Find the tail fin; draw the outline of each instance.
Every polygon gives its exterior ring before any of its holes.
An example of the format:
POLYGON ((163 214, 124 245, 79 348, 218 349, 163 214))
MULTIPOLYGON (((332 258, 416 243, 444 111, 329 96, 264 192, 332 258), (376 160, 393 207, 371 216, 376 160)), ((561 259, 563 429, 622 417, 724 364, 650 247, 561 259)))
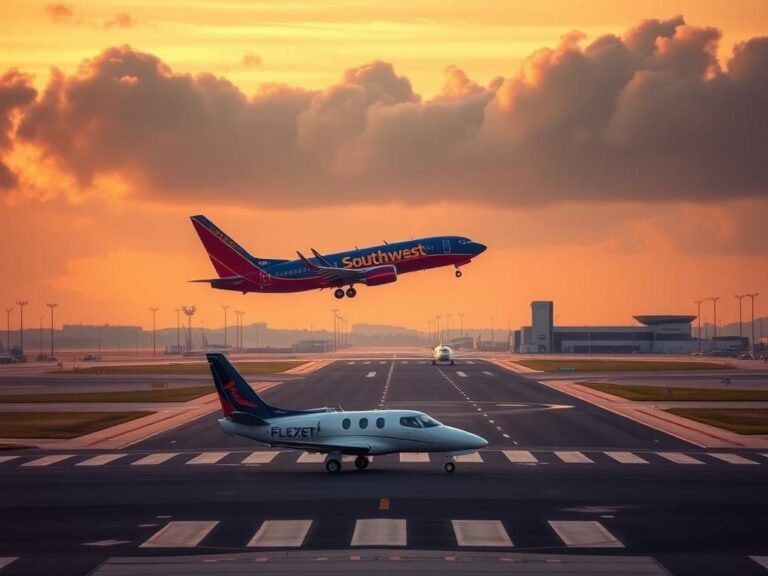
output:
POLYGON ((285 413, 281 410, 277 410, 263 401, 222 353, 210 353, 206 355, 209 363, 224 415, 228 417, 235 412, 244 413, 260 418, 269 418, 285 413))
POLYGON ((201 240, 216 271, 222 279, 236 276, 245 276, 262 270, 256 265, 257 260, 222 231, 203 215, 191 216, 193 225, 201 240))

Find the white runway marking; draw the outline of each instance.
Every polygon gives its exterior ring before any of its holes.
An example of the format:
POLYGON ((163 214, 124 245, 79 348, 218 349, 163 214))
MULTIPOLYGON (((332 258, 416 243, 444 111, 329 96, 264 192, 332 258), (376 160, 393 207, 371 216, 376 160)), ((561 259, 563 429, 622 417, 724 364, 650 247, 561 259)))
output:
POLYGON ((605 452, 606 455, 619 462, 625 464, 648 464, 648 461, 630 452, 605 452))
POLYGON ((476 363, 473 361, 469 360, 465 362, 468 364, 473 365, 476 363))
POLYGON ((403 364, 408 364, 408 361, 407 360, 403 360, 402 363, 403 364))
POLYGON ((103 454, 89 459, 84 461, 77 464, 77 466, 99 466, 107 464, 114 461, 127 455, 128 454, 103 454))
POLYGON ((457 371, 456 373, 458 376, 466 378, 467 376, 467 374, 465 372, 461 371, 457 371))
POLYGON ((513 544, 501 521, 487 520, 452 520, 453 527, 457 543, 460 546, 504 547, 512 547, 513 544))
POLYGON ((214 464, 218 462, 228 455, 230 452, 205 452, 188 461, 185 463, 189 465, 210 464, 214 464))
POLYGON ((768 570, 768 556, 750 556, 751 559, 767 570, 768 570))
POLYGON ((611 534, 601 523, 593 521, 552 521, 548 522, 566 546, 573 548, 624 548, 624 545, 611 534))
POLYGON ((368 378, 372 378, 376 376, 376 371, 370 371, 372 372, 368 372, 366 376, 368 378))
POLYGON ((269 463, 276 457, 279 452, 260 451, 258 452, 253 452, 240 463, 242 464, 265 464, 269 463))
POLYGON ((170 522, 146 541, 139 546, 143 548, 191 548, 197 546, 205 537, 218 523, 218 521, 173 521, 170 522))
POLYGON ((698 464, 700 465, 704 463, 688 455, 682 453, 676 452, 657 452, 656 454, 672 462, 677 464, 694 465, 698 464))
POLYGON ((18 559, 18 557, 0 557, 0 569, 1 569, 18 559))
POLYGON ((147 456, 137 461, 132 463, 132 465, 157 465, 165 462, 178 455, 178 453, 156 453, 147 456))
POLYGON ((483 371, 483 374, 490 376, 493 376, 493 373, 489 371, 483 371))
POLYGON ((363 519, 357 520, 350 546, 406 546, 407 541, 406 532, 406 520, 402 519, 363 519))
POLYGON ((484 463, 480 453, 476 452, 472 454, 459 455, 455 457, 456 462, 480 463, 484 463))
POLYGON ((429 453, 418 452, 416 453, 400 453, 400 462, 406 462, 411 463, 415 462, 422 463, 426 463, 430 462, 430 457, 429 453))
POLYGON ((69 454, 67 455, 51 455, 42 457, 23 464, 21 466, 28 467, 42 467, 51 465, 73 457, 74 455, 69 454))
POLYGON ((503 452, 510 462, 515 463, 538 463, 538 460, 531 452, 522 450, 505 450, 503 452))
POLYGON ((591 459, 580 452, 576 451, 555 451, 556 456, 566 463, 595 463, 591 459))
POLYGON ((18 456, 0 456, 0 463, 7 462, 18 458, 18 456))
POLYGON ((386 364, 386 361, 380 361, 379 364, 382 365, 386 364))
POLYGON ((756 465, 759 463, 752 460, 748 459, 736 454, 728 453, 706 453, 710 456, 730 464, 743 465, 756 465))
POLYGON ((351 361, 347 362, 348 365, 352 365, 356 364, 356 361, 351 361))
POLYGON ((325 461, 325 454, 319 453, 313 453, 305 452, 295 461, 298 463, 321 463, 325 461))
POLYGON ((372 363, 370 361, 366 361, 362 363, 366 365, 368 365, 372 363))
POLYGON ((300 547, 303 543, 307 533, 311 526, 313 520, 282 520, 274 521, 266 520, 246 546, 251 547, 300 547))

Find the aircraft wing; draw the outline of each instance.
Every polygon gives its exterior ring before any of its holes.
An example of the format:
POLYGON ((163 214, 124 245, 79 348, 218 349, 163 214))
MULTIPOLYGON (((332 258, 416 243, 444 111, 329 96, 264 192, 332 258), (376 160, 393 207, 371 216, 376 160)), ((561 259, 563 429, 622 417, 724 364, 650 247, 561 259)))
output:
POLYGON ((329 262, 323 257, 313 250, 313 252, 322 265, 315 264, 309 261, 302 253, 297 251, 299 257, 309 269, 326 279, 330 284, 339 283, 345 283, 364 282, 369 272, 380 267, 378 266, 364 268, 352 269, 342 268, 331 266, 329 262))
POLYGON ((247 281, 243 276, 231 276, 229 277, 215 278, 191 280, 189 281, 192 282, 207 283, 216 288, 237 288, 247 281))

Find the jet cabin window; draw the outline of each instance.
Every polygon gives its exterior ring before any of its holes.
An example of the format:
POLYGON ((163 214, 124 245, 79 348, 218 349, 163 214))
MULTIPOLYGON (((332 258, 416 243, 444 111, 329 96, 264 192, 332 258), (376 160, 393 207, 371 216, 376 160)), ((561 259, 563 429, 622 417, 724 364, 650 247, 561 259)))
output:
POLYGON ((385 425, 385 421, 384 418, 379 418, 376 420, 376 424, 377 428, 382 429, 383 429, 385 425))
POLYGON ((361 418, 359 422, 359 425, 361 429, 366 429, 368 425, 368 419, 366 418, 361 418))
POLYGON ((349 418, 344 418, 342 421, 342 428, 345 429, 345 430, 350 428, 351 422, 349 418))

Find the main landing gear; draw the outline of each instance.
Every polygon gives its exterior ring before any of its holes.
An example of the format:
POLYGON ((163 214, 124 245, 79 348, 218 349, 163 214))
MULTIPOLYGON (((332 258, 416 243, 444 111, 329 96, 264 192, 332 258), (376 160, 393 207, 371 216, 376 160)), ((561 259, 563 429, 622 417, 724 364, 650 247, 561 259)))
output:
POLYGON ((356 289, 351 285, 345 292, 342 288, 337 288, 334 292, 334 296, 338 299, 342 299, 345 295, 350 298, 354 298, 357 293, 356 289))
POLYGON ((360 470, 366 469, 370 461, 364 456, 357 456, 354 462, 355 467, 360 470))
POLYGON ((330 473, 337 473, 341 471, 341 454, 337 453, 329 453, 325 460, 325 464, 326 470, 330 473))

